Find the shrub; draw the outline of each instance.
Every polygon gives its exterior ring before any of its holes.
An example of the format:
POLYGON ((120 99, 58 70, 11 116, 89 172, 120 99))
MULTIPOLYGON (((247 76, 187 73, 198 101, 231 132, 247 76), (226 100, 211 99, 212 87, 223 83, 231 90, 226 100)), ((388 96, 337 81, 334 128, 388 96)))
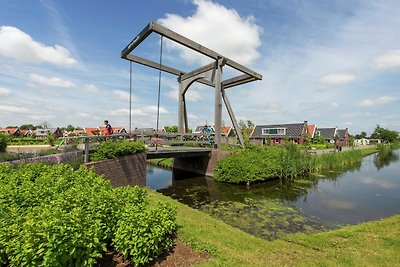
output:
POLYGON ((235 183, 262 181, 273 178, 278 178, 295 177, 307 171, 309 167, 309 155, 303 151, 300 147, 293 144, 288 144, 282 147, 270 146, 241 150, 226 157, 219 161, 214 173, 214 180, 235 183))
POLYGON ((219 161, 214 171, 214 179, 218 181, 233 183, 247 183, 266 180, 276 178, 293 178, 302 174, 312 172, 316 172, 325 169, 342 166, 358 162, 365 156, 361 150, 352 150, 344 152, 325 154, 317 156, 311 156, 299 146, 292 144, 287 144, 281 147, 275 146, 269 146, 235 151, 231 154, 219 161))
POLYGON ((90 161, 98 161, 108 159, 113 159, 122 156, 129 155, 142 152, 146 150, 146 147, 141 143, 137 142, 115 141, 108 141, 101 143, 94 153, 90 155, 90 161))
POLYGON ((166 204, 159 204, 156 208, 150 209, 148 197, 145 190, 140 188, 112 188, 106 180, 83 167, 75 171, 68 165, 46 165, 41 163, 21 164, 17 167, 7 164, 0 164, 0 262, 7 266, 93 266, 106 248, 112 244, 112 239, 117 244, 127 252, 125 255, 132 257, 132 261, 144 263, 152 259, 171 246, 176 226, 174 209, 166 204), (141 221, 147 219, 146 223, 136 223, 126 218, 136 218, 141 221), (128 245, 127 244, 146 242, 140 246, 128 245), (141 229, 130 228, 135 225, 141 229), (131 233, 136 231, 135 235, 122 233, 131 233))
POLYGON ((130 188, 127 188, 119 195, 124 200, 126 195, 132 193, 137 196, 131 200, 137 200, 132 203, 128 201, 124 202, 126 204, 118 212, 118 221, 116 225, 113 241, 115 248, 137 265, 146 263, 154 260, 156 256, 161 255, 167 249, 171 248, 173 244, 173 238, 177 227, 175 219, 176 215, 176 210, 169 205, 164 203, 158 203, 155 208, 144 210, 142 206, 134 203, 146 203, 146 201, 141 199, 146 197, 130 188))
POLYGON ((0 134, 0 152, 6 152, 6 150, 8 142, 8 137, 6 135, 2 134, 0 134))

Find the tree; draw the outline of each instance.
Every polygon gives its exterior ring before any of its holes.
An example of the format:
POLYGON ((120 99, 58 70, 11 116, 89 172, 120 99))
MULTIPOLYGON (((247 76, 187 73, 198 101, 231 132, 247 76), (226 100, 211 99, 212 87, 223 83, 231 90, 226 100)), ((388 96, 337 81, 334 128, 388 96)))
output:
POLYGON ((249 143, 251 135, 251 133, 255 125, 252 121, 248 120, 247 121, 241 120, 240 120, 239 124, 240 130, 241 132, 245 143, 249 143))
POLYGON ((326 144, 327 142, 322 136, 318 135, 316 135, 313 139, 313 143, 316 144, 326 144))
POLYGON ((393 131, 379 126, 378 124, 374 130, 375 131, 371 134, 371 138, 374 139, 380 139, 385 143, 392 143, 398 139, 399 138, 399 134, 397 131, 393 131))
POLYGON ((164 128, 166 132, 170 132, 177 133, 178 131, 178 126, 174 125, 170 126, 165 126, 164 128))
POLYGON ((367 133, 363 131, 359 134, 357 134, 353 137, 356 139, 360 139, 365 138, 367 137, 367 133))
POLYGON ((36 127, 32 124, 25 124, 23 125, 22 125, 18 128, 21 130, 36 130, 36 127))
POLYGON ((8 136, 7 136, 4 134, 0 133, 0 152, 6 152, 7 145, 8 141, 8 136))

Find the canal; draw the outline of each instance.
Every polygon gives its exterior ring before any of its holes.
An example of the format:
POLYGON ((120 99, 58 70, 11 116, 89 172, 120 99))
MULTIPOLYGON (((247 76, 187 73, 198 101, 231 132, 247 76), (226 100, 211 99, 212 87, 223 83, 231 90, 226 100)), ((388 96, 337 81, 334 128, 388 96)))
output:
POLYGON ((335 169, 316 175, 285 181, 273 181, 251 185, 234 185, 216 182, 212 178, 147 166, 147 186, 175 199, 191 207, 202 211, 222 220, 251 234, 269 240, 279 238, 291 233, 312 233, 334 229, 344 226, 372 220, 376 220, 396 214, 400 214, 400 150, 398 149, 383 157, 376 154, 365 157, 362 162, 343 169, 335 169))

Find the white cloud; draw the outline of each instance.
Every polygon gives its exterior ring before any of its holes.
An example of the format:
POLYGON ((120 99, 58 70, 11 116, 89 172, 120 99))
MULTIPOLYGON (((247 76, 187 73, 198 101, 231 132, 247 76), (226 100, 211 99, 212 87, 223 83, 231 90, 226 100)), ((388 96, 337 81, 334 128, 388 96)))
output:
POLYGON ((33 115, 28 115, 29 118, 34 120, 41 121, 46 121, 56 118, 54 115, 50 114, 35 114, 33 115))
POLYGON ((58 87, 69 88, 73 87, 76 85, 72 82, 67 80, 62 79, 58 77, 52 76, 54 77, 47 77, 42 75, 36 74, 35 75, 34 73, 29 75, 29 78, 31 81, 41 85, 58 87))
POLYGON ((88 92, 91 93, 98 93, 99 91, 99 89, 93 84, 86 84, 83 86, 83 90, 88 92))
MULTIPOLYGON (((202 100, 202 98, 201 94, 197 90, 189 89, 185 95, 186 101, 191 102, 197 102, 201 100, 202 100)), ((172 90, 166 93, 165 95, 174 100, 178 101, 179 94, 178 90, 174 89, 176 90, 172 90)))
POLYGON ((378 69, 379 69, 400 68, 400 50, 392 50, 375 58, 374 63, 374 67, 378 69))
POLYGON ((396 100, 396 98, 389 96, 383 96, 373 99, 365 99, 359 102, 359 106, 364 107, 374 107, 384 105, 396 100))
MULTIPOLYGON (((126 101, 130 102, 129 101, 130 97, 129 92, 121 90, 116 89, 111 92, 120 99, 126 101)), ((136 102, 137 100, 137 99, 132 93, 132 102, 136 102)))
POLYGON ((48 46, 36 41, 29 35, 17 28, 12 26, 0 26, 0 55, 7 57, 13 58, 19 61, 34 63, 39 63, 46 62, 61 66, 71 66, 79 64, 70 54, 69 50, 60 45, 48 46))
POLYGON ((344 85, 352 82, 358 79, 357 78, 356 76, 352 74, 340 73, 333 73, 331 74, 325 75, 323 76, 319 79, 320 89, 326 89, 326 87, 331 86, 335 86, 344 85))
POLYGON ((87 113, 81 112, 76 112, 76 115, 80 118, 87 119, 92 117, 93 116, 87 113))
POLYGON ((0 96, 6 96, 11 94, 11 90, 7 88, 1 87, 0 88, 0 96))
MULTIPOLYGON (((238 61, 243 64, 249 64, 261 56, 257 50, 261 43, 260 36, 262 29, 256 25, 252 16, 242 17, 233 9, 229 9, 219 4, 203 0, 194 0, 193 3, 197 6, 197 10, 192 16, 184 17, 174 14, 166 14, 165 18, 159 19, 159 23, 223 55, 238 61)), ((182 46, 169 43, 167 44, 174 49, 179 49, 181 56, 187 60, 198 61, 200 55, 191 53, 182 46)))
MULTIPOLYGON (((157 114, 157 106, 151 105, 153 106, 148 106, 143 108, 143 111, 147 113, 149 115, 157 114)), ((160 108, 160 114, 167 114, 169 113, 165 108, 161 107, 160 108)))
POLYGON ((8 105, 0 105, 0 111, 2 111, 12 113, 18 113, 25 114, 30 112, 27 108, 14 106, 8 105))

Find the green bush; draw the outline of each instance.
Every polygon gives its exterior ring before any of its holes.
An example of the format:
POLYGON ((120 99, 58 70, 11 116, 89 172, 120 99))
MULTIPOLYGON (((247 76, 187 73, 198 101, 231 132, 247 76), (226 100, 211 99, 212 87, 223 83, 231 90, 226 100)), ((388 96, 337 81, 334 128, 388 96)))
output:
POLYGON ((329 168, 338 167, 358 162, 360 162, 364 155, 361 150, 353 150, 337 153, 332 153, 315 156, 309 154, 299 146, 292 144, 288 144, 282 147, 276 146, 269 146, 233 151, 231 155, 227 156, 219 161, 214 171, 214 179, 218 181, 233 183, 248 183, 276 178, 293 178, 300 175, 311 172, 315 172, 329 168))
POLYGON ((32 137, 17 137, 19 138, 14 137, 9 139, 9 145, 43 145, 47 144, 47 139, 44 139, 32 137))
POLYGON ((143 144, 138 142, 116 141, 107 141, 100 144, 96 151, 90 155, 90 161, 97 161, 109 159, 114 159, 121 156, 129 155, 142 152, 146 150, 146 148, 143 144))
POLYGON ((219 161, 217 166, 214 171, 214 180, 228 182, 237 183, 261 181, 273 178, 288 178, 297 176, 307 171, 309 167, 309 155, 303 151, 300 147, 293 144, 288 144, 282 147, 274 146, 268 146, 242 150, 228 156, 219 161))
POLYGON ((6 150, 8 142, 8 137, 6 135, 2 134, 0 134, 0 152, 6 152, 6 150))
MULTIPOLYGON (((142 205, 146 203, 146 196, 136 192, 135 198, 131 198, 131 201, 123 201, 124 205, 118 212, 118 221, 115 230, 115 235, 113 241, 115 248, 137 265, 146 263, 155 260, 154 255, 161 255, 167 249, 171 248, 173 244, 173 237, 177 227, 175 219, 176 215, 176 210, 169 205, 162 203, 158 203, 154 209, 143 209, 142 205)), ((131 188, 123 189, 119 189, 119 195, 121 200, 127 199, 130 193, 131 188)))
POLYGON ((149 208, 149 200, 145 190, 137 187, 132 187, 114 189, 102 177, 83 167, 75 171, 68 165, 59 164, 51 166, 39 163, 23 164, 17 167, 7 164, 0 164, 0 262, 7 266, 93 266, 104 251, 114 243, 124 249, 125 255, 131 257, 132 262, 143 263, 154 258, 170 247, 173 241, 173 235, 176 230, 176 220, 174 210, 171 206, 160 204, 153 209, 149 208), (148 222, 136 224, 132 221, 126 219, 135 217, 148 222), (136 225, 144 229, 130 228, 136 225), (136 234, 122 234, 136 232, 136 234))

